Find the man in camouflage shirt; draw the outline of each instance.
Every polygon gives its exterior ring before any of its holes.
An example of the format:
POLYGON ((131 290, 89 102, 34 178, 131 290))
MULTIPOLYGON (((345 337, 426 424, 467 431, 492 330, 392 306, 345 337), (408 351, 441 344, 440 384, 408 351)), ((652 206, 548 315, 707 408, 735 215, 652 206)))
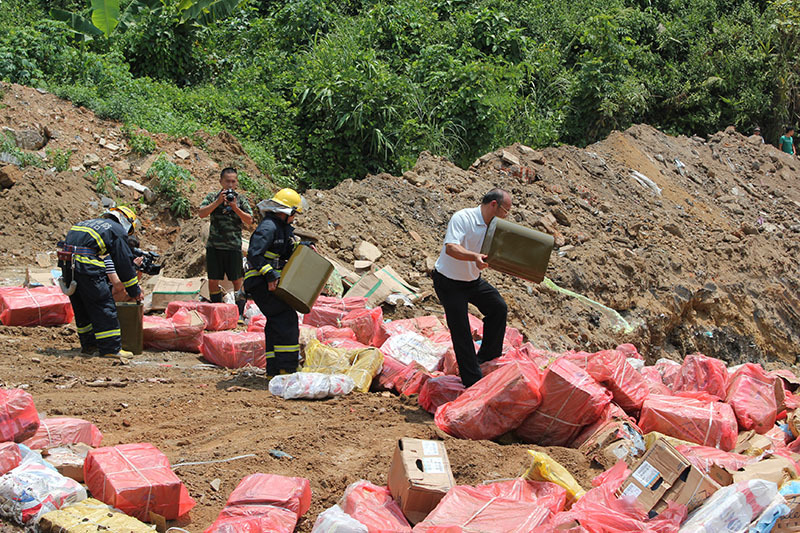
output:
POLYGON ((220 177, 221 191, 208 194, 200 206, 198 214, 200 218, 211 217, 209 234, 206 249, 206 259, 209 282, 209 290, 211 302, 222 302, 222 294, 218 283, 227 276, 237 292, 241 289, 243 279, 242 256, 242 224, 252 224, 252 211, 245 197, 235 192, 238 186, 238 175, 235 169, 228 167, 222 170, 220 177), (228 201, 229 191, 234 191, 235 199, 228 201))

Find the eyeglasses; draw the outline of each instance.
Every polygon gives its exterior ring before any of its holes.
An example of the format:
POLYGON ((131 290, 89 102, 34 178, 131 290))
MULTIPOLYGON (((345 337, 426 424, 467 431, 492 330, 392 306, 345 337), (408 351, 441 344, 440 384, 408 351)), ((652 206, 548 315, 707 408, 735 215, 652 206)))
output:
POLYGON ((506 208, 500 204, 498 204, 498 208, 504 211, 504 216, 507 216, 510 211, 510 208, 506 208))

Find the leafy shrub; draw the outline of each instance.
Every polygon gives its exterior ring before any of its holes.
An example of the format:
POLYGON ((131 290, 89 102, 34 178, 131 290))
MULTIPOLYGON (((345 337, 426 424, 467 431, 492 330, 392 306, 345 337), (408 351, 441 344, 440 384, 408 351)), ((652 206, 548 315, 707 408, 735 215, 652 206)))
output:
POLYGON ((29 166, 42 168, 45 166, 44 162, 37 154, 24 151, 17 147, 15 139, 11 132, 5 131, 0 144, 0 153, 5 153, 13 157, 19 162, 19 166, 22 168, 29 166))
POLYGON ((194 190, 195 181, 188 170, 168 160, 163 152, 153 163, 146 175, 149 178, 155 178, 154 192, 164 195, 172 213, 178 217, 189 218, 191 211, 191 204, 188 198, 188 193, 194 190))
POLYGON ((137 133, 134 126, 126 123, 122 128, 122 132, 125 137, 132 152, 142 156, 152 153, 156 147, 156 143, 154 139, 148 135, 137 133))
POLYGON ((56 171, 61 172, 68 170, 70 167, 69 165, 73 150, 69 149, 50 149, 46 149, 47 160, 55 167, 56 171))
POLYGON ((118 184, 118 181, 114 171, 111 167, 106 166, 101 169, 92 170, 87 173, 89 178, 95 181, 95 189, 98 193, 106 196, 111 195, 118 184))

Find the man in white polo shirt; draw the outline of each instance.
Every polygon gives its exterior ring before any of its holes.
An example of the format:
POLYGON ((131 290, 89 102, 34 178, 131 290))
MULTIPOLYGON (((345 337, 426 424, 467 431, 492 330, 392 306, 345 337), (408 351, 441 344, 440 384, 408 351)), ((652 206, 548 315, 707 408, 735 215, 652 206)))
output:
POLYGON ((462 382, 467 388, 482 378, 479 364, 500 356, 506 327, 507 305, 497 290, 481 277, 480 271, 488 267, 487 256, 479 253, 488 225, 494 217, 506 218, 511 208, 512 200, 508 192, 495 188, 484 195, 480 206, 461 210, 455 213, 449 222, 443 246, 432 274, 434 289, 445 311, 447 323, 451 336, 462 382), (475 305, 484 315, 484 326, 482 343, 477 355, 472 339, 468 316, 468 303, 475 305))

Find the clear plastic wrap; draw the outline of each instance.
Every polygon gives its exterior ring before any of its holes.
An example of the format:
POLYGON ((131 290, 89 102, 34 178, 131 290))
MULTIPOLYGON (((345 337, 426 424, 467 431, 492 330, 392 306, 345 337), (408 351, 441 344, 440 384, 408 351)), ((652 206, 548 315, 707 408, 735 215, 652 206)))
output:
POLYGON ((313 526, 312 533, 369 533, 368 528, 349 515, 345 513, 339 505, 334 505, 319 514, 313 526))
POLYGON ((345 491, 342 500, 339 504, 344 512, 365 526, 370 533, 410 533, 411 529, 398 504, 394 501, 388 488, 375 485, 367 481, 361 480, 350 484, 345 491))
POLYGON ((356 387, 353 381, 349 376, 342 374, 325 374, 313 372, 300 372, 287 375, 274 376, 269 383, 269 391, 274 395, 287 399, 322 399, 334 396, 349 394, 356 387))
POLYGON ((406 332, 398 335, 394 335, 390 337, 381 345, 380 349, 384 354, 392 357, 398 361, 407 365, 415 361, 431 372, 440 367, 440 361, 447 350, 447 345, 435 344, 426 338, 415 332, 406 332))
POLYGON ((776 483, 757 479, 739 482, 722 488, 713 494, 702 506, 695 510, 680 529, 680 533, 743 533, 748 531, 750 523, 757 519, 761 514, 775 499, 778 494, 778 489, 776 483))

